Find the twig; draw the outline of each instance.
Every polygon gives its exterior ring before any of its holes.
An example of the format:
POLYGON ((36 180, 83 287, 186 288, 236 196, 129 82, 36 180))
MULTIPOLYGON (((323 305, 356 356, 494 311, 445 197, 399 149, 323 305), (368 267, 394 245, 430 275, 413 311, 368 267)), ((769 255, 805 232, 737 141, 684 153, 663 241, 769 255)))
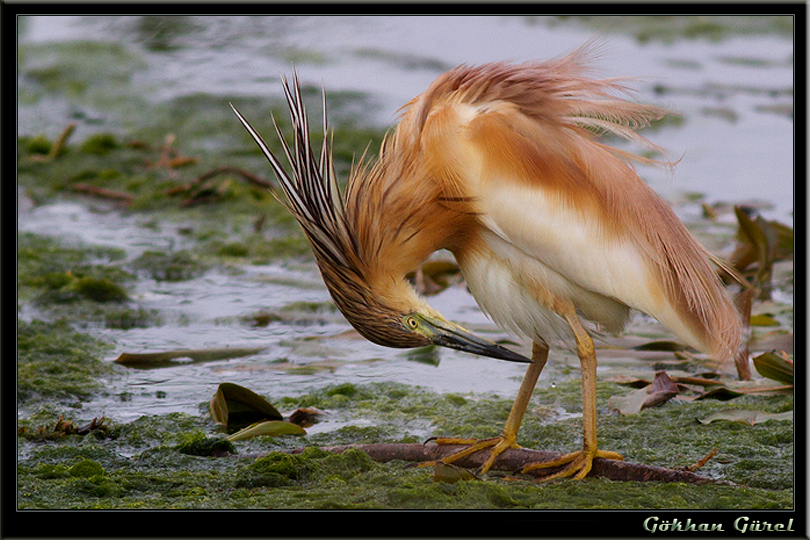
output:
POLYGON ((81 183, 76 183, 71 185, 72 190, 81 193, 93 195, 103 198, 117 200, 130 205, 134 199, 133 195, 127 193, 116 191, 81 183))
POLYGON ((75 129, 76 125, 75 123, 71 123, 62 131, 59 137, 51 148, 48 154, 43 156, 32 156, 30 160, 35 161, 44 162, 51 161, 58 157, 62 152, 69 138, 75 129))
POLYGON ((699 460, 694 464, 686 469, 691 472, 693 472, 699 468, 703 467, 711 458, 715 456, 718 450, 717 448, 713 448, 708 454, 699 460))

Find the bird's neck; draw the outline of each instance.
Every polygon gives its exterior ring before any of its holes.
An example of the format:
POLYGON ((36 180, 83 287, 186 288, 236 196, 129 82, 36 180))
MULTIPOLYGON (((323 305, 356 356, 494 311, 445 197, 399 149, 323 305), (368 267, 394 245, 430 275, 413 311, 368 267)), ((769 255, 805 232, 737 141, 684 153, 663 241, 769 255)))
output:
POLYGON ((369 266, 370 276, 384 280, 401 279, 414 270, 434 252, 440 249, 453 249, 474 225, 467 223, 464 214, 457 209, 447 205, 435 182, 425 179, 403 176, 384 178, 385 181, 367 185, 356 192, 365 194, 350 203, 347 209, 351 225, 359 242, 360 258, 369 266))

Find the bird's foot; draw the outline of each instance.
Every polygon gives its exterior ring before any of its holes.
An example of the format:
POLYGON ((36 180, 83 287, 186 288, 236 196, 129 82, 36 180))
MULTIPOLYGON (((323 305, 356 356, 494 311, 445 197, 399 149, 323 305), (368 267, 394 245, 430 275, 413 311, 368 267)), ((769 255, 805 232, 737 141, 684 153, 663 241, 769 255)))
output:
POLYGON ((601 458, 617 460, 623 460, 623 456, 614 452, 584 448, 583 450, 566 454, 555 460, 548 462, 540 462, 527 465, 520 471, 523 473, 538 469, 557 467, 567 465, 564 469, 551 475, 543 477, 537 480, 539 482, 545 482, 573 476, 574 479, 580 480, 586 477, 591 470, 594 458, 601 458))
MULTIPOLYGON (((521 448, 515 442, 515 437, 509 437, 501 434, 500 436, 481 440, 473 439, 449 438, 442 437, 430 439, 437 444, 442 445, 457 445, 461 444, 468 445, 467 447, 438 461, 448 464, 487 448, 491 448, 489 457, 486 461, 477 471, 483 473, 487 472, 491 467, 499 455, 509 448, 521 448)), ((420 464, 420 466, 425 466, 434 465, 436 461, 431 461, 420 464)))

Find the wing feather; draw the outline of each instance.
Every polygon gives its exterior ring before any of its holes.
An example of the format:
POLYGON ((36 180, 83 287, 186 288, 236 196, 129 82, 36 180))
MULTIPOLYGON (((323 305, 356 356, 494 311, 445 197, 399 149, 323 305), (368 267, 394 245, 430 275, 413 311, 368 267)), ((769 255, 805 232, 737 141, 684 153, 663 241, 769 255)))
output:
MULTIPOLYGON (((450 194, 470 198, 481 225, 531 258, 568 280, 572 285, 652 315, 689 344, 725 360, 736 352, 740 337, 740 319, 710 263, 707 254, 664 201, 638 177, 630 161, 643 159, 599 142, 591 128, 612 132, 636 142, 647 142, 634 129, 660 114, 662 110, 607 96, 617 83, 572 77, 577 59, 567 58, 555 65, 511 66, 499 64, 457 71, 438 80, 426 93, 413 101, 396 135, 407 141, 417 140, 429 170, 450 194)), ((563 297, 571 291, 556 291, 563 297)))

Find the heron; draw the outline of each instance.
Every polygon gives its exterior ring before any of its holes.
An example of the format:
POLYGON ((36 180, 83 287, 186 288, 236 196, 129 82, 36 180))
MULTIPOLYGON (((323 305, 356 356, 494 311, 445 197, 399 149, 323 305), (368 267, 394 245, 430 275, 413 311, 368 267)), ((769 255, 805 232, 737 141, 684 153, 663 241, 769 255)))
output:
POLYGON ((597 361, 592 333, 620 333, 633 309, 651 315, 687 344, 719 361, 731 359, 740 346, 742 321, 713 264, 721 263, 693 237, 668 204, 637 174, 637 164, 671 164, 602 142, 605 134, 616 135, 659 153, 663 150, 636 131, 665 116, 668 110, 631 99, 632 86, 623 78, 597 78, 592 75, 593 47, 585 45, 566 55, 543 61, 462 65, 443 74, 401 109, 399 123, 384 136, 376 161, 363 156, 353 164, 345 188, 340 189, 332 157, 332 145, 323 90, 323 141, 314 149, 299 80, 293 67, 292 82, 280 77, 292 124, 292 143, 287 143, 276 119, 272 118, 290 173, 237 108, 233 110, 269 162, 286 196, 286 205, 304 230, 329 293, 347 321, 364 337, 379 345, 404 348, 437 345, 502 360, 529 363, 501 435, 483 440, 438 437, 437 444, 464 444, 463 449, 441 460, 448 463, 478 451, 490 451, 480 471, 487 472, 501 453, 517 445, 517 434, 536 383, 548 359, 550 343, 559 343, 577 354, 581 366, 583 447, 553 461, 528 464, 521 472, 552 467, 560 469, 544 480, 587 477, 595 458, 624 459, 620 454, 597 447, 596 376, 597 361), (484 313, 505 329, 532 341, 531 359, 476 335, 436 312, 405 277, 439 249, 452 252, 469 290, 484 313))

